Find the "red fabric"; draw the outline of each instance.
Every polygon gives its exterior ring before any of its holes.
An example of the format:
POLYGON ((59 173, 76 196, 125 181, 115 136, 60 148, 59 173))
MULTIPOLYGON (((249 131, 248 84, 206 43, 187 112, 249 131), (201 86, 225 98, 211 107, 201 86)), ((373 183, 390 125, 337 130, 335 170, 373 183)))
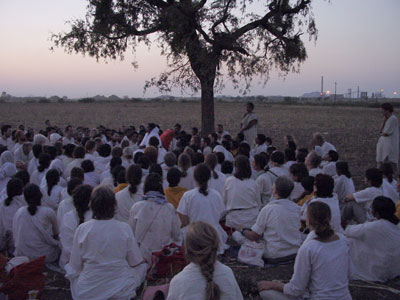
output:
POLYGON ((3 285, 0 289, 0 291, 7 295, 8 295, 9 299, 18 300, 23 300, 28 299, 28 292, 31 290, 36 290, 39 292, 38 296, 39 300, 45 284, 45 276, 43 275, 43 271, 45 264, 45 255, 30 262, 19 265, 12 269, 9 274, 3 285))
POLYGON ((186 260, 183 247, 177 245, 173 243, 172 244, 165 246, 161 251, 152 253, 152 263, 147 275, 148 279, 153 279, 171 277, 180 272, 188 263, 186 260))
POLYGON ((232 236, 232 233, 236 230, 232 228, 225 225, 223 220, 221 223, 220 221, 220 224, 224 231, 230 236, 232 236))
POLYGON ((174 137, 174 130, 170 129, 167 129, 162 133, 160 137, 162 144, 163 147, 167 150, 169 150, 169 147, 174 137))

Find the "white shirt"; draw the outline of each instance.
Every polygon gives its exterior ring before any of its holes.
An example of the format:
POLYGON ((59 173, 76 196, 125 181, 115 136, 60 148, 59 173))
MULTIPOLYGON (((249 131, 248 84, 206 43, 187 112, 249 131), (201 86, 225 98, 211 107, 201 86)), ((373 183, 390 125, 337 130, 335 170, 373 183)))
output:
POLYGON ((354 183, 352 179, 353 178, 349 178, 345 175, 340 175, 339 177, 335 177, 334 180, 334 193, 337 194, 339 202, 339 207, 342 207, 345 203, 344 199, 347 196, 354 193, 355 191, 354 183))
POLYGON ((51 191, 49 196, 48 194, 47 187, 47 183, 43 188, 41 186, 41 191, 43 196, 42 199, 42 205, 51 208, 56 212, 58 208, 59 203, 62 201, 62 193, 63 189, 64 188, 59 185, 53 186, 52 190, 51 191))
POLYGON ((275 166, 271 168, 266 172, 257 177, 256 181, 259 191, 261 194, 262 202, 265 204, 269 202, 271 198, 272 194, 272 188, 277 178, 281 176, 285 176, 289 177, 289 172, 285 167, 281 166, 275 166))
POLYGON ((294 273, 289 283, 285 284, 283 289, 285 295, 294 296, 298 297, 304 295, 307 290, 309 291, 309 297, 313 300, 328 300, 326 299, 348 300, 352 299, 348 289, 349 275, 349 247, 344 236, 338 233, 339 239, 328 243, 321 242, 315 239, 316 235, 313 230, 300 248, 297 254, 294 267, 294 273))
POLYGON ((213 173, 211 173, 211 177, 208 183, 209 188, 210 188, 217 190, 220 194, 222 198, 222 196, 225 183, 227 177, 222 173, 216 170, 213 170, 217 173, 218 177, 219 178, 215 179, 213 173))
POLYGON ((36 185, 40 186, 43 178, 44 178, 46 174, 49 169, 48 168, 41 172, 36 168, 36 169, 33 173, 30 178, 30 183, 36 184, 36 185))
MULTIPOLYGON (((205 300, 206 282, 205 278, 202 274, 199 265, 192 263, 188 264, 181 272, 173 277, 170 284, 167 300, 205 300)), ((232 270, 228 267, 217 261, 215 262, 213 277, 213 282, 217 284, 221 292, 220 300, 243 300, 243 297, 232 270)))
POLYGON ((333 176, 337 175, 336 170, 336 162, 332 161, 329 162, 323 166, 322 171, 325 174, 329 175, 333 177, 333 176))
POLYGON ((396 116, 392 114, 386 121, 382 132, 389 136, 380 136, 377 145, 376 162, 382 162, 386 159, 390 160, 389 161, 397 164, 399 159, 399 125, 398 120, 396 116))
POLYGON ((181 179, 179 185, 180 186, 185 188, 189 190, 190 190, 196 187, 196 184, 194 178, 194 169, 195 168, 191 167, 186 171, 187 175, 186 177, 181 177, 181 179))
POLYGON ((383 219, 378 220, 357 225, 351 225, 346 228, 345 233, 350 243, 350 253, 352 270, 351 279, 359 280, 385 282, 400 275, 400 226, 383 219))
POLYGON ((93 187, 93 188, 100 184, 100 177, 97 172, 93 171, 92 172, 88 172, 84 174, 84 184, 87 184, 93 187))
POLYGON ((257 143, 252 151, 252 154, 253 156, 261 153, 264 152, 266 153, 267 151, 267 145, 264 143, 260 145, 258 144, 257 143))
POLYGON ((75 144, 75 140, 74 137, 69 138, 65 136, 65 137, 62 138, 63 145, 71 144, 75 144))
POLYGON ((24 154, 23 147, 17 147, 19 148, 14 151, 14 157, 15 161, 19 161, 24 162, 27 166, 33 157, 33 154, 31 150, 28 154, 24 154))
POLYGON ((323 157, 331 150, 336 151, 336 148, 330 143, 325 141, 321 146, 315 146, 315 150, 319 156, 323 157))
POLYGON ((138 185, 137 189, 137 193, 133 194, 129 191, 129 186, 116 193, 117 208, 116 211, 115 218, 120 221, 127 222, 128 222, 129 218, 130 211, 132 207, 136 202, 141 201, 143 194, 143 190, 138 188, 140 187, 138 185))
POLYGON ((318 167, 316 168, 312 168, 314 169, 309 170, 309 176, 313 176, 314 177, 319 174, 322 174, 323 173, 323 169, 318 167))
POLYGON ((62 220, 65 214, 75 208, 74 207, 72 196, 68 195, 66 199, 65 197, 60 203, 57 210, 57 219, 59 227, 61 226, 62 220))
MULTIPOLYGON (((5 206, 5 199, 7 198, 7 194, 5 193, 2 200, 0 202, 0 250, 4 245, 5 239, 5 235, 7 232, 12 234, 12 226, 13 218, 18 209, 22 207, 27 205, 27 204, 23 195, 18 196, 14 196, 9 206, 5 206)), ((13 240, 11 240, 12 246, 14 245, 13 240)))
POLYGON ((11 137, 10 137, 6 139, 4 139, 1 135, 0 137, 0 144, 8 148, 7 149, 7 150, 13 152, 14 150, 14 144, 15 146, 14 142, 13 142, 11 137))
POLYGON ((60 250, 58 246, 58 241, 53 238, 53 235, 58 235, 58 226, 56 216, 53 210, 47 207, 38 206, 35 215, 31 216, 26 205, 18 209, 13 218, 13 236, 15 244, 15 249, 14 256, 26 256, 31 260, 32 260, 41 256, 46 256, 46 262, 53 262, 57 260, 59 255, 60 250))
MULTIPOLYGON (((221 243, 224 244, 227 239, 227 234, 222 228, 219 223, 221 216, 225 208, 223 202, 221 195, 215 190, 210 188, 208 190, 208 195, 206 196, 200 193, 198 188, 190 190, 184 193, 178 205, 177 212, 188 217, 191 224, 192 223, 198 221, 202 221, 207 223, 213 226, 217 231, 219 235, 221 243)), ((225 245, 221 245, 222 247, 225 245)))
POLYGON ((295 200, 299 199, 304 192, 305 191, 303 186, 302 186, 300 182, 294 182, 294 187, 289 197, 290 200, 295 200))
POLYGON ((296 254, 302 242, 301 234, 299 230, 300 224, 300 207, 292 201, 288 199, 279 199, 277 200, 273 200, 264 207, 259 214, 256 222, 251 229, 259 235, 262 236, 265 241, 264 257, 273 259, 296 254))
POLYGON ((142 264, 134 268, 134 267, 142 262, 142 257, 134 236, 131 229, 128 224, 113 219, 107 220, 98 220, 92 219, 80 225, 77 229, 74 237, 70 260, 65 267, 66 273, 66 277, 70 282, 70 286, 72 298, 82 300, 107 299, 129 299, 136 296, 136 289, 144 279, 146 271, 146 264, 142 264))

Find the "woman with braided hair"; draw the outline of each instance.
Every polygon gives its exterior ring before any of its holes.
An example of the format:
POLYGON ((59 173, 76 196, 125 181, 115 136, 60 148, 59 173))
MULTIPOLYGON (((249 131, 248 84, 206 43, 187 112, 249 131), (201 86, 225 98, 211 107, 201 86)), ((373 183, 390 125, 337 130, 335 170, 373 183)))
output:
POLYGON ((221 195, 215 189, 207 187, 211 176, 211 171, 207 165, 203 163, 199 163, 194 170, 194 177, 198 187, 189 191, 185 192, 180 201, 177 210, 178 214, 180 215, 183 227, 191 223, 198 221, 206 222, 212 226, 217 230, 220 240, 221 252, 222 252, 229 247, 225 244, 227 240, 227 234, 222 228, 219 223, 221 217, 225 209, 221 195))
POLYGON ((294 267, 294 273, 289 283, 285 284, 278 281, 262 281, 258 282, 258 286, 262 300, 285 300, 302 299, 306 292, 309 292, 308 298, 315 300, 350 300, 352 299, 348 289, 349 277, 349 248, 347 240, 342 234, 334 232, 330 225, 331 214, 329 206, 322 202, 317 201, 310 204, 307 211, 307 226, 311 231, 298 251, 294 267))
POLYGON ((186 258, 191 263, 178 274, 171 281, 167 300, 203 299, 208 300, 243 300, 242 294, 231 269, 217 261, 219 242, 218 234, 214 227, 204 222, 195 222, 189 225, 186 233, 184 245, 186 258))
POLYGON ((78 185, 74 191, 72 196, 74 208, 63 216, 62 221, 60 227, 60 238, 62 249, 59 265, 62 269, 69 261, 74 235, 76 230, 79 225, 87 221, 92 219, 92 212, 89 207, 89 204, 92 191, 93 188, 89 185, 78 185))
POLYGON ((216 170, 216 166, 218 165, 218 161, 217 156, 213 153, 212 153, 205 156, 205 164, 211 169, 212 175, 209 182, 209 187, 213 188, 219 192, 221 196, 222 196, 224 185, 225 185, 226 177, 224 174, 219 171, 216 170))

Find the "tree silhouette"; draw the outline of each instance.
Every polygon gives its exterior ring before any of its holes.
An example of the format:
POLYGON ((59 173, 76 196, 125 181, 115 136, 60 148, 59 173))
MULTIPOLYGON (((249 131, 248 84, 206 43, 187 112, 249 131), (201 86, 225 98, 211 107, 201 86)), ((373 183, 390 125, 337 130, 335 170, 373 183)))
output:
POLYGON ((70 31, 51 35, 56 46, 62 47, 69 53, 82 53, 100 59, 123 59, 125 52, 130 49, 135 52, 139 43, 144 43, 149 46, 155 42, 160 48, 161 54, 167 57, 168 69, 158 76, 147 81, 145 87, 156 86, 162 91, 168 91, 175 87, 196 91, 201 90, 202 133, 214 132, 214 89, 223 86, 224 80, 230 80, 236 89, 240 87, 243 91, 248 90, 254 76, 259 78, 266 84, 270 70, 274 67, 283 74, 298 71, 300 63, 308 57, 301 36, 307 32, 310 39, 317 37, 317 32, 311 8, 311 0, 211 0, 89 0, 86 18, 70 20, 70 31))

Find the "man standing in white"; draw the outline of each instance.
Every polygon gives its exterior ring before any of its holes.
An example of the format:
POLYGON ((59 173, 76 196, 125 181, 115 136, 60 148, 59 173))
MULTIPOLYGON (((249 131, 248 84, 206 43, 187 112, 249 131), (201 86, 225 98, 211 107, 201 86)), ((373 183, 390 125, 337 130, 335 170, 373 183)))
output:
POLYGON ((380 128, 380 137, 377 144, 377 149, 376 160, 379 168, 383 162, 388 162, 392 165, 395 177, 397 177, 398 171, 399 147, 399 125, 397 117, 393 113, 393 106, 389 103, 383 103, 381 106, 381 111, 384 119, 380 128))
POLYGON ((241 122, 241 128, 240 133, 244 133, 244 138, 248 143, 250 145, 251 149, 253 149, 255 145, 255 140, 257 136, 257 127, 258 119, 257 115, 253 112, 254 108, 254 104, 252 102, 248 102, 246 105, 246 111, 247 111, 244 115, 241 122))

